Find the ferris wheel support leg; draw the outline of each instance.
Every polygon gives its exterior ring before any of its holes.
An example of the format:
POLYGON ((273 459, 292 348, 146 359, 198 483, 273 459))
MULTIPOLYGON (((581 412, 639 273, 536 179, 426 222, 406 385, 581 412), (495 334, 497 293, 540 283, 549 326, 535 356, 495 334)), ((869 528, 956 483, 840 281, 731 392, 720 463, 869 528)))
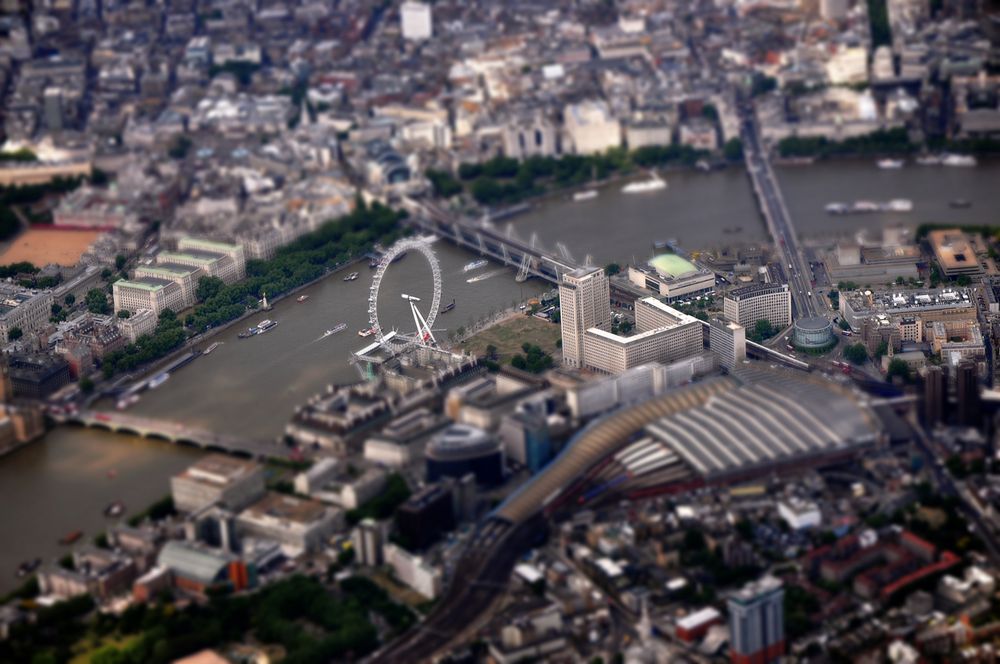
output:
POLYGON ((436 340, 434 337, 430 327, 416 306, 414 302, 411 301, 411 307, 415 318, 417 322, 418 337, 426 344, 432 345, 436 346, 436 340))

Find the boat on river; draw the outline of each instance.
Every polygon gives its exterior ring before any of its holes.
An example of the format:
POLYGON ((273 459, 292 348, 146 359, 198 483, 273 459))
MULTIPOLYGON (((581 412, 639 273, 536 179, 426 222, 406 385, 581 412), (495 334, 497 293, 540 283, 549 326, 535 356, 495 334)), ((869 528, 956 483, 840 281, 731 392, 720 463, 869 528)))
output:
POLYGON ((950 154, 944 156, 942 163, 944 166, 957 167, 975 167, 978 163, 975 157, 970 155, 950 154))
POLYGON ((894 170, 903 168, 904 164, 905 164, 904 160, 898 159, 882 159, 877 161, 878 168, 885 170, 894 170))
POLYGON ((572 199, 575 202, 581 202, 594 199, 600 194, 597 190, 585 190, 573 194, 572 199))
POLYGON ((134 393, 119 398, 116 402, 116 409, 122 411, 127 409, 138 402, 140 398, 138 394, 134 393))
POLYGON ((652 173, 650 179, 642 181, 633 182, 624 186, 621 191, 626 194, 641 193, 646 193, 661 190, 667 187, 667 182, 656 173, 652 173))
POLYGON ((339 323, 332 328, 325 331, 323 335, 319 339, 323 339, 340 332, 347 328, 347 324, 342 322, 343 323, 339 323))
POLYGON ((156 389, 165 383, 170 377, 169 373, 164 372, 157 375, 150 379, 147 385, 149 390, 156 389))
POLYGON ((59 544, 64 545, 70 545, 78 541, 83 535, 83 530, 74 530, 63 537, 59 539, 59 544))
POLYGON ((209 345, 203 353, 203 355, 207 355, 211 353, 218 348, 221 344, 221 342, 214 342, 210 345, 209 345))
POLYGON ((305 294, 303 294, 296 298, 296 302, 302 303, 306 301, 309 297, 309 295, 305 294))
POLYGON ((123 515, 125 511, 125 506, 124 502, 120 500, 116 500, 108 505, 104 510, 104 516, 108 518, 117 518, 123 515))
POLYGON ((439 313, 442 314, 448 313, 454 309, 456 305, 456 301, 454 298, 451 302, 442 308, 439 313))
POLYGON ((463 268, 463 272, 470 272, 479 269, 488 265, 488 260, 484 259, 477 259, 466 264, 463 268))

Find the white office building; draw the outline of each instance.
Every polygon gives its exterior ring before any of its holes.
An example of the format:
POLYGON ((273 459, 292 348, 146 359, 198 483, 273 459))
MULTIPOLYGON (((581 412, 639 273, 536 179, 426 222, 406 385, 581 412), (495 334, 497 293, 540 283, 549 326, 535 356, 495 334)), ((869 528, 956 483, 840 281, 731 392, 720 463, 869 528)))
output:
POLYGON ((719 365, 731 371, 746 360, 746 339, 745 328, 737 323, 722 319, 714 319, 710 322, 709 337, 710 350, 718 356, 719 365))
POLYGON ((584 334, 588 329, 610 330, 611 322, 609 280, 603 269, 598 267, 587 267, 563 275, 560 290, 561 324, 563 361, 568 367, 580 368, 584 355, 584 334))
POLYGON ((605 373, 618 374, 637 366, 651 362, 668 363, 697 355, 704 350, 702 326, 700 321, 660 302, 653 297, 636 301, 636 328, 638 332, 631 336, 622 336, 597 328, 587 329, 584 336, 584 367, 605 373))
POLYGON ((134 280, 119 280, 113 284, 113 298, 115 313, 124 310, 131 312, 146 309, 153 311, 157 316, 165 309, 170 309, 176 313, 186 308, 183 289, 177 282, 148 277, 134 280))
POLYGON ((119 329, 128 339, 130 343, 135 343, 141 336, 153 333, 158 323, 158 315, 151 310, 147 309, 140 309, 131 313, 130 317, 123 319, 117 319, 116 323, 119 329))
POLYGON ((584 155, 602 153, 611 148, 619 147, 622 142, 622 133, 620 121, 613 116, 607 103, 602 100, 589 100, 574 104, 567 105, 564 110, 564 121, 567 137, 574 153, 584 155))
POLYGON ((433 33, 432 10, 430 5, 424 2, 408 1, 402 4, 400 10, 401 29, 403 37, 408 40, 426 40, 431 38, 433 33))
POLYGON ((759 320, 767 320, 775 328, 782 329, 792 323, 791 304, 791 295, 787 284, 758 284, 735 289, 729 292, 724 299, 724 314, 727 319, 746 328, 753 328, 759 320))
MULTIPOLYGON (((203 255, 213 255, 226 257, 217 261, 208 272, 211 276, 216 276, 220 278, 228 285, 246 278, 246 262, 244 249, 242 245, 199 238, 187 237, 178 240, 178 252, 199 252, 203 255)), ((157 262, 172 262, 170 261, 161 261, 157 262)))
POLYGON ((195 305, 197 281, 203 274, 199 268, 189 266, 167 263, 154 265, 141 265, 135 269, 134 278, 139 279, 150 278, 173 282, 180 286, 184 305, 182 309, 195 305))
POLYGON ((390 543, 384 546, 386 564, 392 566, 396 579, 430 600, 435 599, 440 594, 442 586, 442 575, 440 569, 429 564, 419 556, 411 553, 394 544, 390 543))
POLYGON ((343 526, 344 518, 342 510, 324 505, 320 502, 278 493, 269 493, 239 514, 236 523, 239 534, 267 539, 278 542, 286 556, 293 557, 322 548, 328 537, 343 526))
POLYGON ((195 512, 217 504, 236 511, 263 495, 265 488, 263 469, 255 462, 235 458, 220 454, 211 454, 197 462, 181 473, 171 478, 171 493, 176 509, 185 512, 195 512))
POLYGON ((384 561, 384 538, 383 527, 377 522, 369 517, 359 523, 352 536, 352 540, 358 563, 364 566, 380 566, 384 561))

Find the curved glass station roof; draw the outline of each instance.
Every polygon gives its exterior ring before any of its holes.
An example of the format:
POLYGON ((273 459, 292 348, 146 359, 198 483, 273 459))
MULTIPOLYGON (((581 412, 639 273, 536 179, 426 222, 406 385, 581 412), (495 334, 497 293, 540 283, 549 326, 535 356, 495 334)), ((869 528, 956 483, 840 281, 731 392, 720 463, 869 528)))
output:
POLYGON ((582 479, 601 481, 617 471, 622 473, 620 489, 644 487, 684 476, 714 481, 798 462, 809 463, 874 441, 880 428, 874 415, 851 390, 796 372, 741 367, 732 376, 718 377, 692 384, 605 417, 578 433, 557 459, 504 502, 493 515, 516 525, 538 513, 582 479), (647 437, 636 443, 636 435, 644 431, 647 437))

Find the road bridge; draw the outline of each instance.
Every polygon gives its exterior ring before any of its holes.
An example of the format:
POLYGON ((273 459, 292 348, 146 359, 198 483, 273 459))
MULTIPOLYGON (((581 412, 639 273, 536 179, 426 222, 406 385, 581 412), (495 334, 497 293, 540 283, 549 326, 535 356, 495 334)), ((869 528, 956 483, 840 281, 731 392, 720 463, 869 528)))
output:
POLYGON ((131 434, 152 439, 159 439, 175 443, 244 457, 264 459, 270 457, 284 456, 282 448, 275 443, 216 433, 176 422, 112 411, 90 410, 88 409, 60 417, 59 422, 82 425, 91 428, 100 428, 115 432, 131 434))
POLYGON ((768 229, 782 262, 781 267, 786 273, 797 318, 820 316, 824 310, 819 295, 812 292, 811 269, 802 252, 800 244, 777 179, 761 141, 759 131, 750 106, 748 102, 742 106, 741 134, 746 167, 768 229))

